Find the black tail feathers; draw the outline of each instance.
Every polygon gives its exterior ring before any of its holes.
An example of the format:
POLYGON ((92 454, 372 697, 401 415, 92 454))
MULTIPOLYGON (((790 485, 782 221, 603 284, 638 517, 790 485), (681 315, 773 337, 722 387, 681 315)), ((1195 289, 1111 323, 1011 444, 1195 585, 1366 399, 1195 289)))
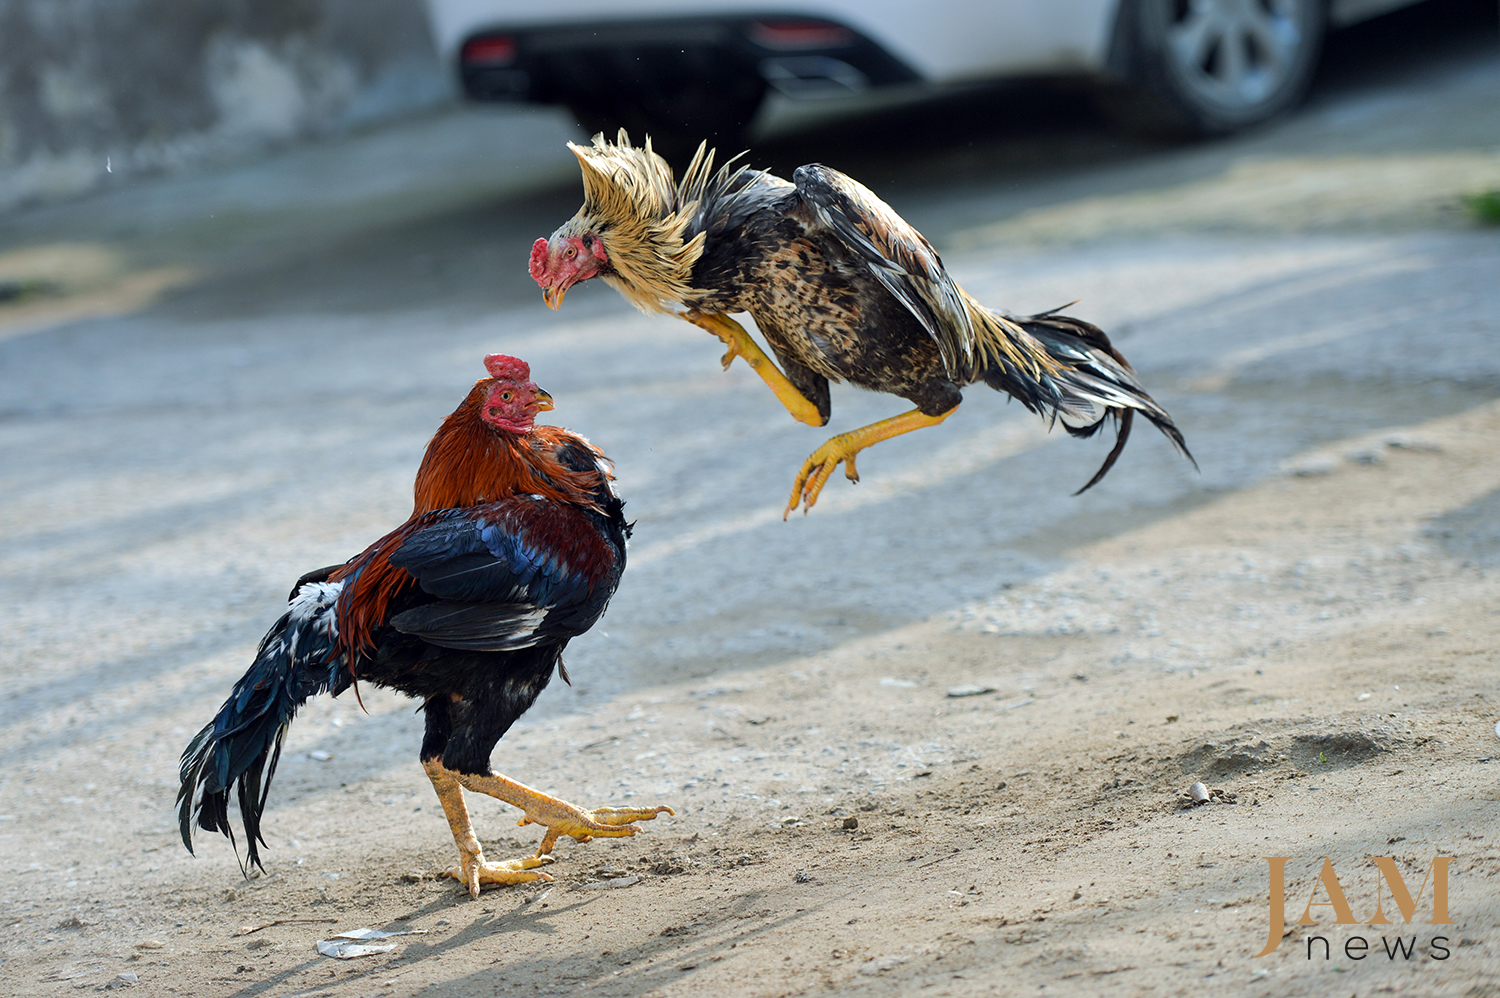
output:
POLYGON ((1034 371, 998 353, 982 375, 985 383, 1020 400, 1028 409, 1050 420, 1060 420, 1066 432, 1076 437, 1093 437, 1112 415, 1118 424, 1116 443, 1097 472, 1075 495, 1092 487, 1111 469, 1128 439, 1135 413, 1139 412, 1169 438, 1176 450, 1197 467, 1182 435, 1167 412, 1146 393, 1129 364, 1100 329, 1088 323, 1052 312, 1021 318, 1011 318, 1008 323, 1024 332, 1053 362, 1051 371, 1034 371))
POLYGON ((257 845, 264 843, 259 824, 279 759, 285 733, 298 708, 310 697, 331 689, 336 696, 353 682, 342 655, 336 653, 337 637, 333 605, 343 584, 317 581, 298 587, 286 612, 262 640, 253 663, 214 718, 191 741, 181 757, 181 787, 177 798, 181 833, 185 846, 192 852, 192 824, 235 840, 228 813, 231 786, 235 788, 249 852, 243 870, 252 865, 262 868, 257 845))

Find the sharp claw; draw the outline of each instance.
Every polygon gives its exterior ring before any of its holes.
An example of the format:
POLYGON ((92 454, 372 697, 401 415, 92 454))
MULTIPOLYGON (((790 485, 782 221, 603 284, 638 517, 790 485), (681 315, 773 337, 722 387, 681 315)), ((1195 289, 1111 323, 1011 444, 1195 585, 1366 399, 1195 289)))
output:
POLYGON ((795 481, 788 504, 783 516, 784 523, 792 511, 796 510, 803 500, 804 496, 804 488, 807 478, 805 471, 798 475, 795 481))
POLYGON ((805 516, 817 502, 822 490, 840 463, 845 464, 845 473, 852 482, 858 482, 859 478, 855 466, 853 453, 845 453, 843 448, 834 448, 834 440, 830 440, 805 461, 795 480, 791 497, 783 517, 784 521, 794 509, 801 505, 805 516))
POLYGON ((553 862, 552 857, 530 857, 493 864, 485 863, 482 854, 461 854, 459 867, 448 871, 447 875, 459 881, 473 899, 478 899, 485 884, 513 885, 537 880, 552 881, 552 877, 546 873, 530 871, 553 862))
POLYGON ((816 469, 806 483, 802 491, 804 515, 816 504, 823 488, 839 462, 838 457, 826 461, 816 469))
POLYGON ((527 861, 527 868, 553 861, 549 854, 560 839, 565 836, 579 843, 586 843, 598 837, 624 837, 636 835, 641 830, 629 822, 654 819, 660 813, 673 814, 671 807, 659 806, 652 808, 625 808, 603 807, 590 811, 552 798, 544 798, 522 818, 519 824, 537 823, 545 827, 545 833, 538 846, 535 858, 527 861))
POLYGON ((539 845, 537 854, 538 858, 545 856, 550 853, 556 842, 560 834, 550 828, 539 845))

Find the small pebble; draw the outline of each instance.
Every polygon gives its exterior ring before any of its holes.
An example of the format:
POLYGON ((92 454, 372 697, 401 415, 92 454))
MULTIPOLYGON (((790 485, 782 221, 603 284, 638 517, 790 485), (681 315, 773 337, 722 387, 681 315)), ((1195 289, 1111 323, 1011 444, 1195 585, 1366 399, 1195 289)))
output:
POLYGON ((1414 438, 1404 434, 1395 434, 1385 439, 1386 446, 1395 449, 1423 452, 1441 452, 1443 447, 1436 442, 1414 438))
POLYGON ((910 957, 902 955, 889 955, 870 960, 858 968, 858 973, 865 976, 877 976, 909 961, 910 957))
POLYGON ((1195 782, 1188 788, 1188 794, 1194 802, 1202 803, 1208 801, 1210 797, 1209 791, 1202 782, 1195 782))

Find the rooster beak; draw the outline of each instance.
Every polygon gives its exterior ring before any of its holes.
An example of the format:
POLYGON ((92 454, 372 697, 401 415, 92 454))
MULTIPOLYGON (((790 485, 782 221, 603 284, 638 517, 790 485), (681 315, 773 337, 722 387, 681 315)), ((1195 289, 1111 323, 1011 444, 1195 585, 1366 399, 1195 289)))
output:
POLYGON ((550 394, 539 388, 537 388, 533 404, 538 411, 552 411, 555 407, 554 402, 550 394))
POLYGON ((566 286, 559 285, 543 289, 543 295, 544 301, 548 307, 554 310, 558 309, 562 302, 567 289, 566 286))

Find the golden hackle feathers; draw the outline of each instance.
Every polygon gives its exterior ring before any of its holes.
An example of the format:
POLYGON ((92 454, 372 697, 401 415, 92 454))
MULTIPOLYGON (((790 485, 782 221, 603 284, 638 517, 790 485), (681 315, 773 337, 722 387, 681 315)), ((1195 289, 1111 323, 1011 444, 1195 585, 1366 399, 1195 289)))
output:
POLYGON ((712 172, 714 152, 701 143, 680 183, 675 183, 670 165, 652 150, 649 137, 642 148, 632 146, 627 132, 621 128, 614 144, 597 134, 589 146, 567 143, 580 163, 585 197, 582 209, 561 232, 567 234, 595 233, 603 242, 611 272, 604 277, 636 307, 645 312, 677 311, 682 301, 694 295, 690 274, 703 251, 704 233, 683 239, 700 207, 712 172))
POLYGON ((1056 374, 1059 369, 1058 364, 1037 341, 1014 321, 981 305, 960 288, 967 310, 973 334, 972 346, 975 368, 967 381, 977 380, 979 373, 1007 363, 1017 368, 1033 379, 1056 374))

